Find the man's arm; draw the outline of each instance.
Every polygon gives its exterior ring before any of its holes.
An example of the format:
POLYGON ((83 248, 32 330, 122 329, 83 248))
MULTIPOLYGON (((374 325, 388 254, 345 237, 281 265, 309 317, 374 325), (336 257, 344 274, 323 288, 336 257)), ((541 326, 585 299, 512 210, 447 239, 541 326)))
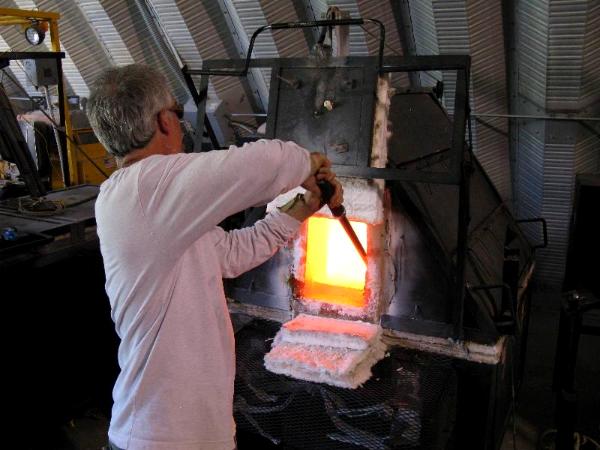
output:
MULTIPOLYGON (((291 238, 296 234, 302 222, 321 208, 320 196, 307 191, 304 195, 300 195, 280 209, 282 210, 271 214, 251 227, 226 232, 218 226, 211 234, 219 260, 223 278, 233 278, 259 265, 268 259, 291 238)), ((323 177, 333 183, 336 189, 336 198, 332 201, 341 203, 342 195, 341 187, 331 172, 326 171, 323 177)))
POLYGON ((273 256, 280 247, 296 234, 302 223, 287 214, 276 212, 257 222, 254 226, 228 232, 219 227, 210 232, 219 260, 221 270, 223 278, 233 278, 261 264, 273 256))
POLYGON ((227 217, 248 207, 267 203, 280 194, 303 183, 315 169, 311 164, 311 156, 306 150, 293 143, 274 140, 248 144, 241 148, 196 154, 183 154, 172 157, 151 157, 141 163, 138 186, 141 205, 154 240, 169 243, 167 248, 175 254, 179 254, 199 238, 227 217))

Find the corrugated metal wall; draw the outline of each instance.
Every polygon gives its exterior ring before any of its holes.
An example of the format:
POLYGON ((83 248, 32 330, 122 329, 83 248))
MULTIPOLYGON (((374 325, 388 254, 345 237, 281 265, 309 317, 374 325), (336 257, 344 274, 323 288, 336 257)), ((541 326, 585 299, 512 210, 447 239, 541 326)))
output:
MULTIPOLYGON (((250 37, 256 27, 269 23, 321 19, 328 7, 335 5, 356 17, 371 17, 384 21, 387 32, 386 54, 400 54, 408 49, 419 54, 470 54, 472 58, 471 103, 474 113, 503 115, 509 112, 524 115, 571 114, 583 116, 600 116, 600 0, 513 0, 515 25, 509 27, 511 47, 507 53, 503 33, 507 22, 499 3, 479 0, 51 0, 0 0, 0 6, 56 10, 62 14, 59 24, 64 48, 69 56, 64 63, 69 92, 86 95, 97 74, 107 66, 142 62, 161 68, 166 74, 177 97, 183 101, 190 97, 179 70, 179 62, 197 69, 207 59, 238 58, 245 55, 250 37), (406 30, 398 24, 399 1, 411 26, 407 42, 403 42, 406 30), (506 69, 507 54, 512 65, 506 69)), ((577 172, 600 170, 600 144, 597 122, 554 121, 515 119, 510 125, 504 117, 479 117, 473 124, 475 152, 503 197, 520 217, 544 216, 549 221, 550 247, 539 253, 538 279, 556 287, 561 281, 567 245, 574 177, 577 172)), ((241 113, 263 113, 267 103, 269 76, 267 71, 254 71, 247 79, 220 77, 212 79, 209 96, 223 101, 225 111, 241 113)), ((257 41, 254 54, 262 57, 305 56, 315 39, 316 31, 266 33, 257 41)), ((359 27, 351 27, 350 54, 373 54, 377 41, 359 27)), ((431 86, 443 79, 446 88, 445 105, 453 111, 454 74, 432 72, 420 75, 421 85, 431 86)), ((0 49, 30 50, 19 29, 4 26, 0 31, 0 49)), ((14 72, 23 84, 26 79, 15 65, 14 72)), ((532 239, 537 239, 539 232, 527 229, 532 239)), ((408 84, 407 77, 400 84, 408 84)))
POLYGON ((589 107, 589 112, 597 113, 600 103, 600 72, 600 64, 597 63, 600 59, 600 1, 596 0, 588 5, 584 43, 582 75, 581 78, 581 94, 580 98, 581 106, 585 108, 589 107))
MULTIPOLYGON (((517 5, 517 30, 516 35, 517 61, 516 112, 520 114, 542 115, 572 113, 578 116, 599 115, 600 97, 590 75, 598 65, 598 21, 600 2, 577 0, 518 0, 517 5)), ((515 125, 519 144, 516 149, 517 181, 517 211, 522 216, 541 216, 547 219, 550 245, 539 253, 537 277, 544 284, 553 288, 560 288, 564 274, 576 173, 596 171, 600 168, 600 141, 592 123, 565 121, 518 120, 515 125)), ((539 239, 539 233, 529 229, 532 239, 539 239)))

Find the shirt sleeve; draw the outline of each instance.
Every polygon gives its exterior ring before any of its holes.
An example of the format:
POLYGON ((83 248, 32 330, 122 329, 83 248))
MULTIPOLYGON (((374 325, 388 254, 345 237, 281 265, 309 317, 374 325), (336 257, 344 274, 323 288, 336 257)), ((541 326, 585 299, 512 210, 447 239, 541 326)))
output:
POLYGON ((261 264, 273 256, 277 250, 298 232, 301 222, 286 214, 277 211, 268 215, 265 219, 256 222, 254 226, 228 232, 219 227, 210 232, 219 261, 223 278, 233 278, 261 264))
POLYGON ((228 216, 249 207, 268 203, 277 196, 301 184, 310 175, 310 153, 293 142, 285 142, 277 140, 261 140, 241 147, 232 147, 228 150, 170 156, 152 156, 141 162, 138 183, 139 194, 142 210, 154 240, 162 242, 168 241, 169 245, 163 247, 179 254, 228 216))

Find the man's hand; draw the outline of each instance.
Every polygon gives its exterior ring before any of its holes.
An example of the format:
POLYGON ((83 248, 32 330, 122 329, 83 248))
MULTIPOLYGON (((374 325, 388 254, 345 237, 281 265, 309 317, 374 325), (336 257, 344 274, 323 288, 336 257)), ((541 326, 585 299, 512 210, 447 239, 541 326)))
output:
POLYGON ((321 208, 321 191, 317 184, 318 181, 325 180, 329 181, 334 187, 335 191, 328 205, 335 208, 343 203, 343 189, 331 168, 331 162, 324 154, 315 152, 311 154, 311 175, 301 184, 307 191, 304 195, 303 201, 297 201, 286 213, 300 221, 303 221, 321 208))

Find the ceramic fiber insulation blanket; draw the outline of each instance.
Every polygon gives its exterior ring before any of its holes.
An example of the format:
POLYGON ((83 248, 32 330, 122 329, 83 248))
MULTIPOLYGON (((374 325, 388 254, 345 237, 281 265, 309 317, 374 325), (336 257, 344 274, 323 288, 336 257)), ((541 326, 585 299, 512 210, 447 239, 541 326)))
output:
POLYGON ((380 326, 360 321, 354 321, 320 317, 304 314, 300 314, 294 319, 284 324, 276 336, 274 343, 278 344, 279 342, 326 346, 360 350, 364 350, 380 340, 382 330, 380 326))
POLYGON ((286 343, 275 345, 265 357, 265 366, 269 371, 299 379, 353 389, 359 387, 371 377, 371 368, 374 364, 385 356, 386 346, 379 341, 375 345, 363 350, 355 350, 346 348, 286 343))
POLYGON ((385 355, 386 346, 381 340, 382 331, 381 326, 364 322, 321 317, 302 314, 291 321, 285 323, 275 337, 271 351, 265 357, 265 367, 272 372, 289 376, 299 379, 355 389, 370 378, 372 366, 385 355))

